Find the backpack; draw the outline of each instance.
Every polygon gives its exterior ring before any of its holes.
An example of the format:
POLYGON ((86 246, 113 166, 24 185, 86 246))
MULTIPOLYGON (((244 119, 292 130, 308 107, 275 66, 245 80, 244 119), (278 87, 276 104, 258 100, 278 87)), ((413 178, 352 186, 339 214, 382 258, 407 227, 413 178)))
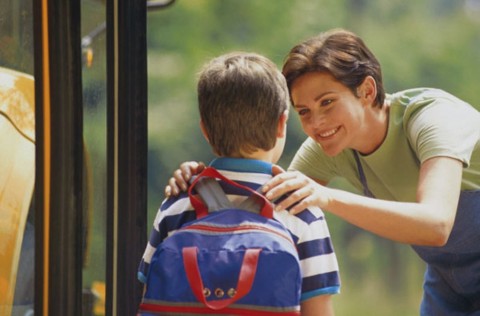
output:
POLYGON ((147 278, 146 291, 140 306, 138 315, 300 315, 300 302, 302 275, 297 251, 289 233, 281 223, 273 219, 273 206, 264 196, 247 187, 226 178, 213 168, 207 167, 191 184, 188 191, 190 200, 195 209, 197 219, 187 223, 173 233, 160 244, 152 259, 147 278), (233 207, 215 178, 247 191, 251 194, 243 203, 233 207), (194 188, 202 199, 192 193, 194 188))

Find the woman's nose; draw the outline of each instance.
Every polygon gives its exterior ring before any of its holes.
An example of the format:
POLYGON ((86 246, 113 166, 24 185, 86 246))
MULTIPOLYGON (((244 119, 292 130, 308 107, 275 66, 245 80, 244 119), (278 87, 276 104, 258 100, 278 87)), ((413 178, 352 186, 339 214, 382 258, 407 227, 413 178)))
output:
POLYGON ((324 123, 325 125, 326 117, 324 113, 316 113, 313 118, 313 122, 312 122, 315 127, 318 127, 323 125, 324 123))

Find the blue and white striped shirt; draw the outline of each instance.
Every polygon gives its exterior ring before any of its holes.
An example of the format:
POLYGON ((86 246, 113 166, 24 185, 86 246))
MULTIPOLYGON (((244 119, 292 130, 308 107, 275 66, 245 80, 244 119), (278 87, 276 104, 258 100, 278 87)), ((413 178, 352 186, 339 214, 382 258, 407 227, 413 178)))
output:
MULTIPOLYGON (((288 229, 297 248, 299 255, 302 272, 302 301, 318 295, 340 293, 340 281, 338 264, 331 240, 326 220, 322 211, 318 208, 310 208, 298 214, 294 215, 289 214, 286 210, 274 212, 274 218, 280 222, 288 229)), ((164 200, 156 216, 148 244, 139 267, 138 277, 141 282, 145 283, 150 263, 154 253, 159 244, 172 233, 186 223, 195 219, 195 212, 186 193, 182 193, 178 196, 164 200)), ((272 164, 262 161, 249 159, 227 158, 217 158, 209 165, 215 168, 223 175, 229 179, 256 190, 262 185, 272 178, 272 164)), ((246 198, 246 192, 233 186, 225 185, 223 188, 228 198, 235 204, 239 203, 246 198)))

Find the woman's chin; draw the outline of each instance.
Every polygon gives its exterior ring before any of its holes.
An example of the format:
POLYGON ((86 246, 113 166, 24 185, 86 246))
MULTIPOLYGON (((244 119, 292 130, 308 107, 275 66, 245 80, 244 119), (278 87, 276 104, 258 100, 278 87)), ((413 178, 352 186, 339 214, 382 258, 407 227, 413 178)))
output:
POLYGON ((341 153, 342 152, 344 148, 342 148, 338 146, 326 146, 322 144, 320 144, 321 147, 323 151, 326 155, 330 157, 334 157, 341 153))

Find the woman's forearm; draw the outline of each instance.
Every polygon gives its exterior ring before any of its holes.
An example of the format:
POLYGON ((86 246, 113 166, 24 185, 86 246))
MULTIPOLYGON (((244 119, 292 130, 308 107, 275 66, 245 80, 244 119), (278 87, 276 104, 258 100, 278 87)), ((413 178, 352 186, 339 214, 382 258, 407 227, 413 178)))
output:
POLYGON ((386 238, 408 244, 435 246, 441 246, 445 244, 448 239, 453 223, 450 216, 443 216, 440 214, 447 214, 452 211, 446 211, 434 210, 437 206, 417 203, 397 202, 368 198, 344 191, 335 189, 330 189, 331 198, 325 210, 340 217, 345 220, 361 228, 386 238))

